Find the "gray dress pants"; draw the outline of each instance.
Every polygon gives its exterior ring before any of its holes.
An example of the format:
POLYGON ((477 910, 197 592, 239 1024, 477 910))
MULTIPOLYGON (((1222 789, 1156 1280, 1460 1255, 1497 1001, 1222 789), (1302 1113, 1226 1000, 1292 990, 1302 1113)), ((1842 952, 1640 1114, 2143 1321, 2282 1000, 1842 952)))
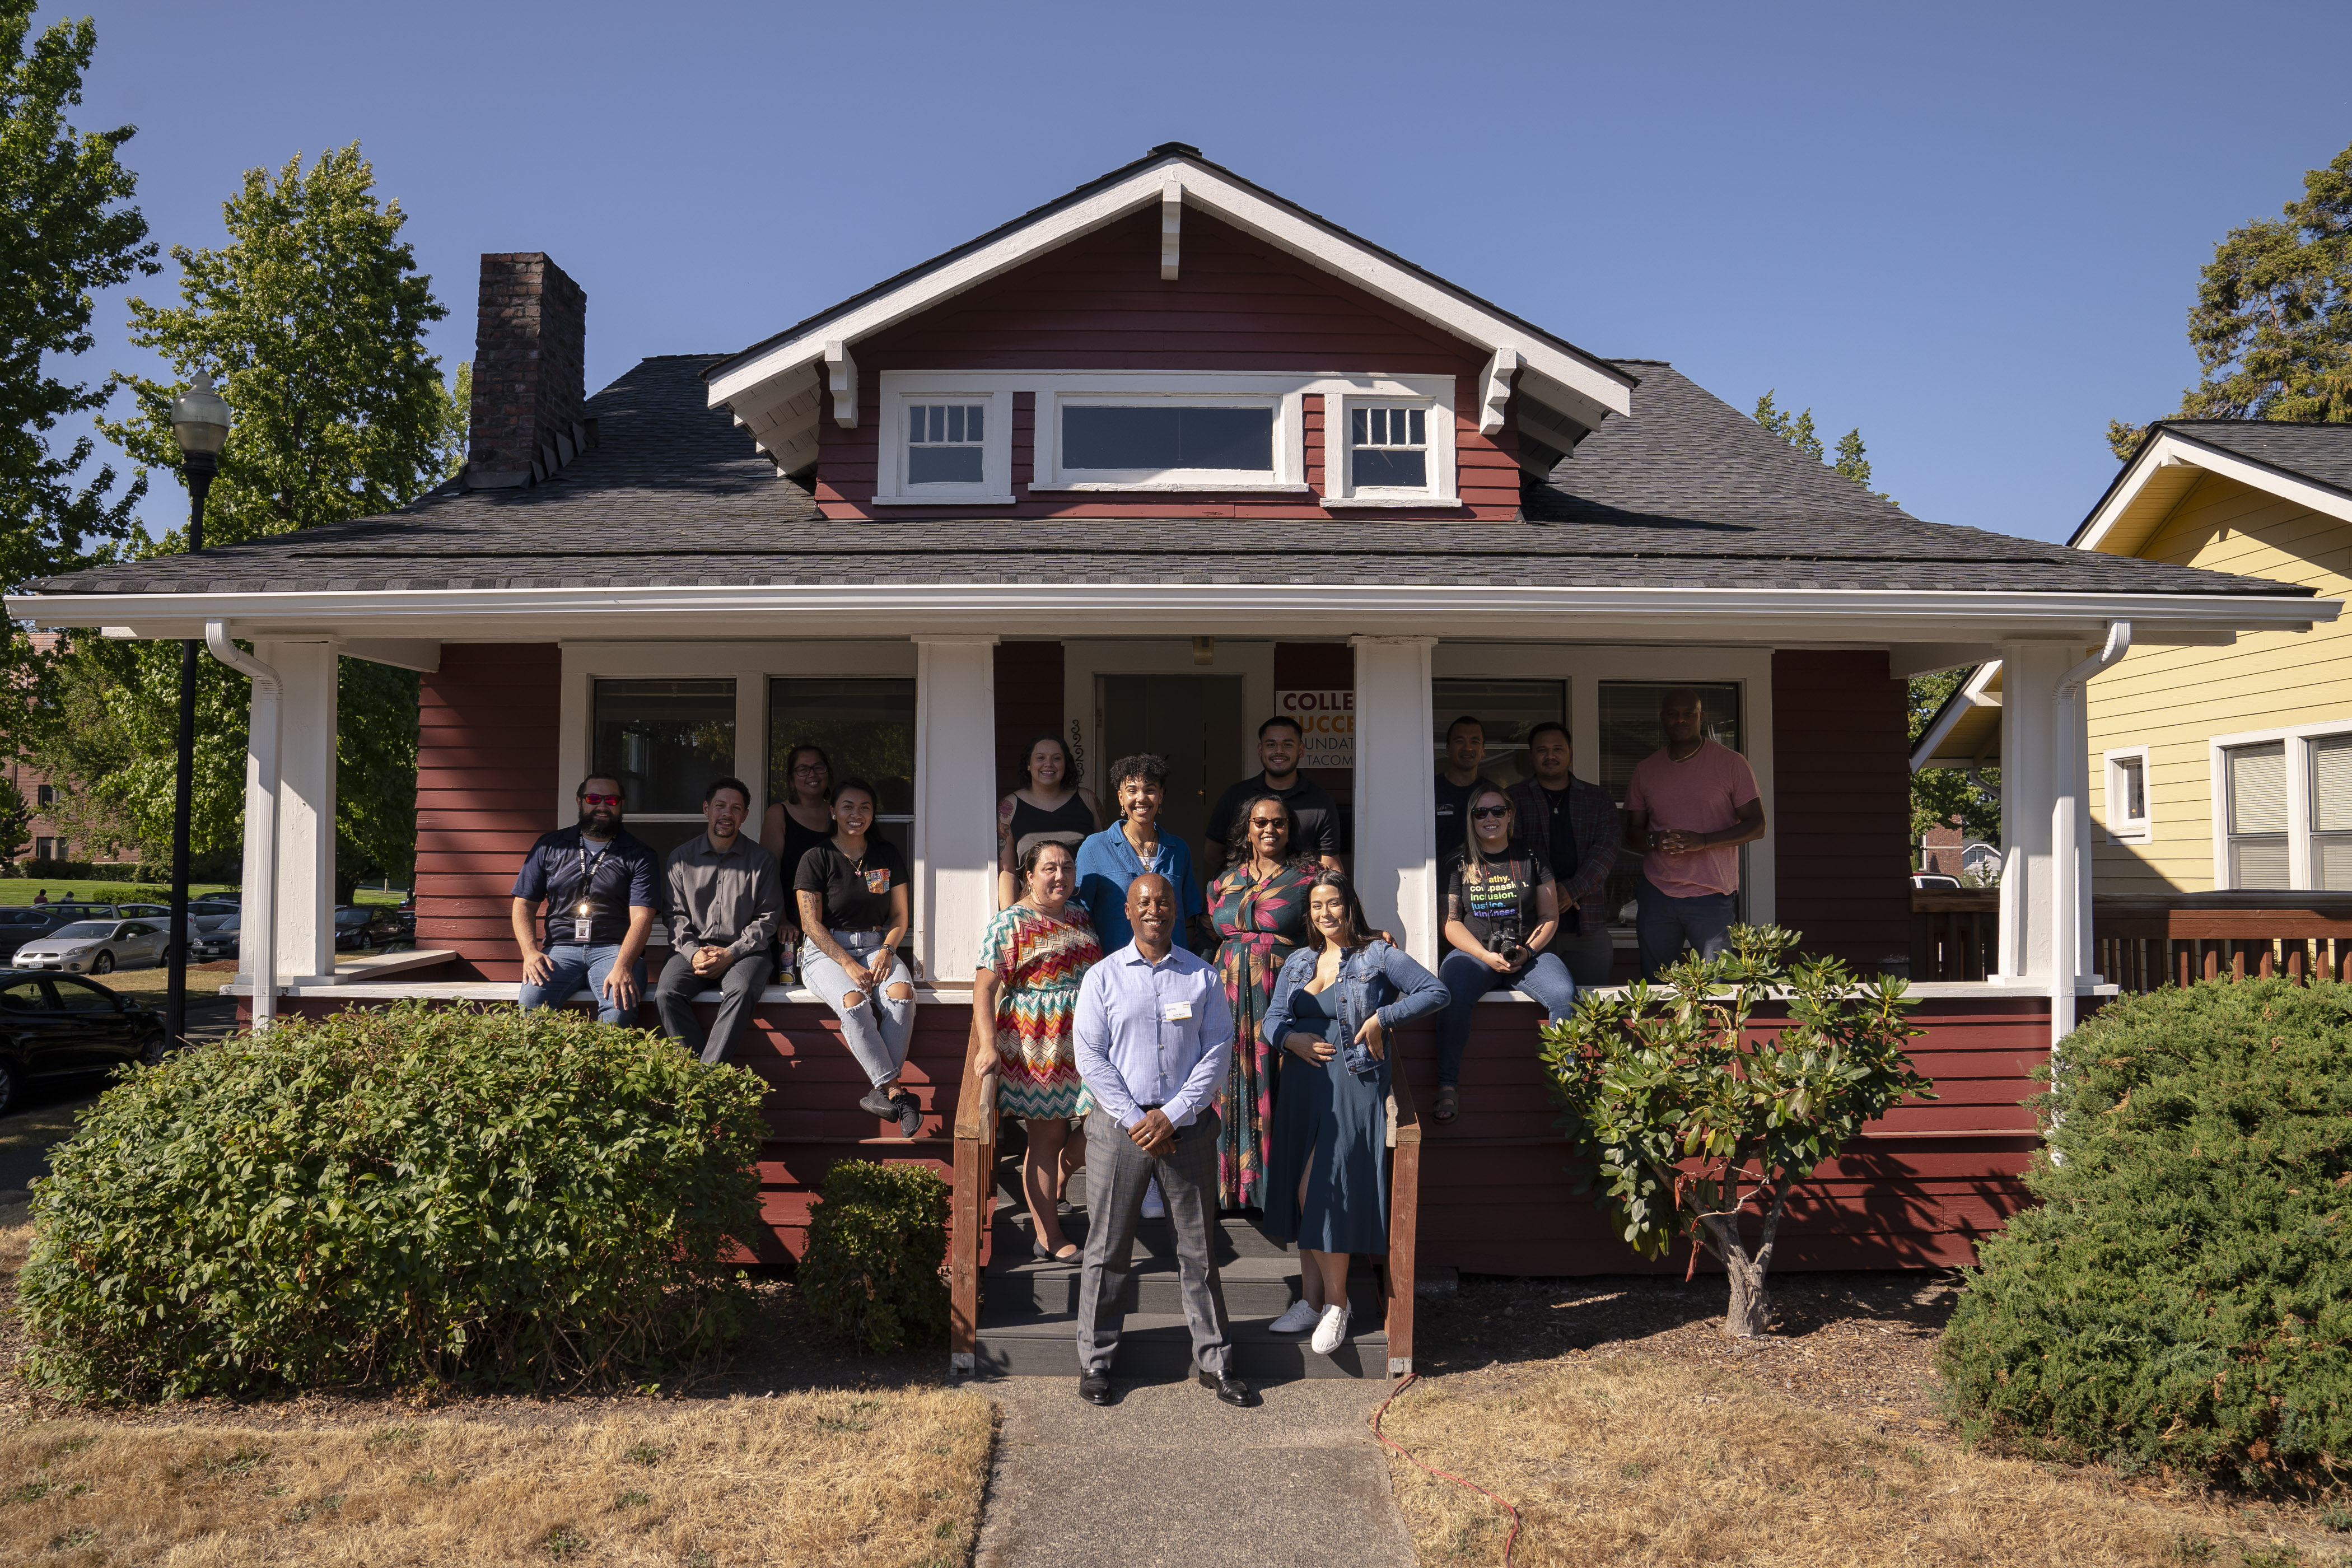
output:
POLYGON ((1204 1110, 1159 1158, 1146 1155, 1111 1115, 1097 1109, 1086 1118, 1088 1229, 1083 1256, 1077 1318, 1077 1349, 1081 1374, 1112 1371, 1124 1314, 1121 1304, 1146 1188, 1158 1178, 1179 1258, 1181 1294, 1199 1367, 1221 1376, 1229 1373, 1233 1358, 1228 1319, 1213 1254, 1217 1223, 1219 1120, 1213 1110, 1204 1110))
POLYGON ((693 998, 709 986, 707 979, 693 973, 690 953, 673 953, 665 965, 655 990, 654 1000, 665 1034, 712 1066, 725 1061, 750 1021, 751 1011, 772 972, 772 964, 765 952, 743 956, 727 969, 718 983, 722 998, 707 1041, 694 1010, 693 998))

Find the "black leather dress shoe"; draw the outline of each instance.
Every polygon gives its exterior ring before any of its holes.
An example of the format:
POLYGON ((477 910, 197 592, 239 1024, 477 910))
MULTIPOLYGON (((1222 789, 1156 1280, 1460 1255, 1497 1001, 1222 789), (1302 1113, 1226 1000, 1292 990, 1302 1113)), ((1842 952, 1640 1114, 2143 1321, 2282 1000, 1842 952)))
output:
POLYGON ((1201 1369, 1197 1373, 1201 1385, 1213 1390, 1220 1401, 1235 1407, 1246 1408, 1254 1403, 1255 1394, 1250 1384, 1237 1376, 1229 1373, 1221 1375, 1201 1369))
POLYGON ((1079 1395, 1089 1403, 1100 1406, 1108 1406, 1113 1403, 1111 1382, 1107 1374, 1088 1373, 1081 1375, 1078 1386, 1079 1395))

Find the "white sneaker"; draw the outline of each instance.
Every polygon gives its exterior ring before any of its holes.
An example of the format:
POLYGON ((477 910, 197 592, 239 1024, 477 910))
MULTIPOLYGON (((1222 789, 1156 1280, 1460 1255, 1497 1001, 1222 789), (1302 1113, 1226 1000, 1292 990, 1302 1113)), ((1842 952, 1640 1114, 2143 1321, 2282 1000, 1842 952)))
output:
POLYGON ((1166 1217, 1166 1210, 1162 1195, 1155 1179, 1148 1187, 1141 1207, 1141 1217, 1148 1219, 1160 1219, 1166 1217))
POLYGON ((1321 1315, 1321 1310, 1301 1299, 1270 1324, 1271 1331, 1286 1334, 1303 1334, 1315 1327, 1321 1315))
POLYGON ((1349 1315, 1346 1307, 1336 1303, 1325 1308, 1310 1343, 1311 1349, 1318 1354, 1331 1355, 1347 1342, 1349 1315))

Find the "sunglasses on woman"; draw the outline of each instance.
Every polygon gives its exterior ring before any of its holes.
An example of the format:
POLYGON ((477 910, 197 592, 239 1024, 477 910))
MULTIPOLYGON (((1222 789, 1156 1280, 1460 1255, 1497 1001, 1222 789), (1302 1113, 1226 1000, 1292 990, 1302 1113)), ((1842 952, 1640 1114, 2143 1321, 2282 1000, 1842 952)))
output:
POLYGON ((1480 820, 1499 820, 1507 817, 1508 814, 1508 807, 1482 807, 1473 809, 1472 817, 1480 820))

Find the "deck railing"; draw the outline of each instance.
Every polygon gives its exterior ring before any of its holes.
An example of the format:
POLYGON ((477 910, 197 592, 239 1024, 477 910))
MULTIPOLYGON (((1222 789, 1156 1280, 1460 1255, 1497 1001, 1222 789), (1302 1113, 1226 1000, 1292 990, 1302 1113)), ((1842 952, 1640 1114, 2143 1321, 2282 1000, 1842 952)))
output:
POLYGON ((950 1374, 971 1375, 975 1373, 982 1244, 992 1218, 996 1143, 996 1075, 980 1075, 967 1052, 956 1111, 950 1230, 950 1374))
POLYGON ((1387 1293, 1385 1323, 1391 1378, 1403 1376, 1412 1372, 1419 1194, 1422 1130, 1408 1078, 1391 1043, 1391 1080, 1394 1107, 1394 1140, 1391 1162, 1390 1237, 1384 1273, 1387 1293))
POLYGON ((2296 980, 2322 973, 2352 981, 2352 894, 2302 891, 2101 895, 2095 900, 2094 928, 2095 959, 2104 976, 2127 992, 2147 992, 2168 983, 2186 985, 2200 979, 2266 977, 2280 973, 2296 980))
POLYGON ((2000 894, 1998 888, 1911 890, 1910 978, 1920 981, 1983 981, 1999 957, 2000 894))

